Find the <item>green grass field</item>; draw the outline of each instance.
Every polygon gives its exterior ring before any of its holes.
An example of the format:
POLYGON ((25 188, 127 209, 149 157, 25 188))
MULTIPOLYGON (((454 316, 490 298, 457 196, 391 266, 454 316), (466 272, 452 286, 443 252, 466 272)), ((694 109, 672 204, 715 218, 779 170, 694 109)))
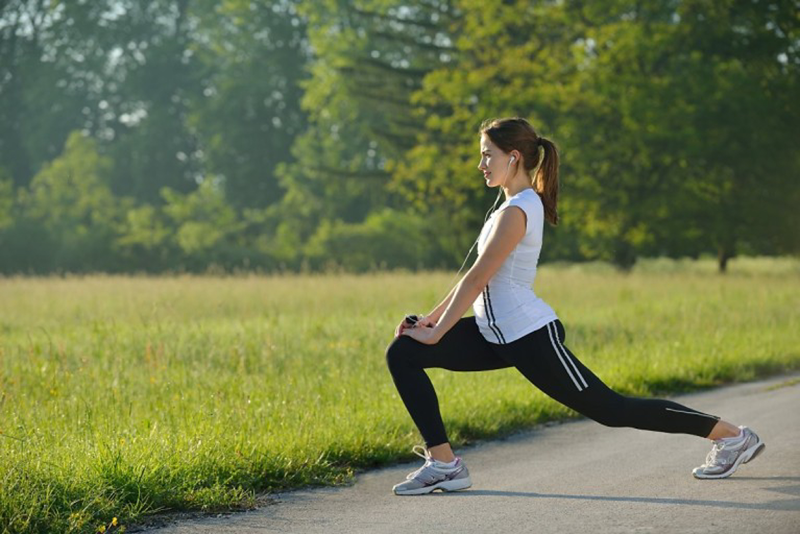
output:
MULTIPOLYGON (((0 523, 3 532, 95 532, 119 518, 107 531, 117 532, 158 510, 212 509, 251 505, 258 492, 301 485, 342 483, 356 470, 410 457, 410 448, 421 441, 393 386, 383 354, 404 312, 426 312, 447 292, 454 273, 402 274, 363 275, 138 278, 132 277, 0 278, 0 523)), ((542 267, 536 291, 554 307, 567 329, 566 345, 612 387, 629 394, 648 395, 706 387, 800 367, 800 261, 790 259, 732 260, 727 276, 716 275, 713 262, 644 261, 628 276, 601 265, 542 267)), ((573 414, 538 393, 515 369, 470 374, 431 370, 454 446, 573 414)))

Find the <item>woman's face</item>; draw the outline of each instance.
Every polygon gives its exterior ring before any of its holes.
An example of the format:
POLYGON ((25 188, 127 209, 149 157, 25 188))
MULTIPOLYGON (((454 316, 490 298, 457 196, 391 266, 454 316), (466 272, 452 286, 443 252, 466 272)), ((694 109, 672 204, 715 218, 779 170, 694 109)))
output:
POLYGON ((509 167, 509 162, 513 154, 506 154, 490 141, 487 135, 481 135, 480 147, 481 151, 481 159, 478 168, 483 172, 487 187, 496 187, 504 184, 507 174, 513 175, 514 167, 513 163, 509 167))

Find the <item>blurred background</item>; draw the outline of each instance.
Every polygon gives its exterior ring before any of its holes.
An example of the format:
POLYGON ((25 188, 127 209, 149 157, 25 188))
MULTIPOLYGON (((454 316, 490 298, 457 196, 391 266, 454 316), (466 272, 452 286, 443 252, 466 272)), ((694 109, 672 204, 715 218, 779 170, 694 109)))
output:
POLYGON ((234 0, 7 0, 0 2, 0 273, 42 274, 72 272, 130 273, 411 269, 452 268, 460 264, 497 192, 487 189, 479 170, 479 124, 488 117, 523 116, 561 148, 561 225, 548 228, 542 261, 607 261, 626 271, 640 258, 713 256, 722 271, 735 255, 796 255, 800 249, 800 83, 800 2, 793 0, 644 0, 638 1, 362 0, 256 1, 234 0))

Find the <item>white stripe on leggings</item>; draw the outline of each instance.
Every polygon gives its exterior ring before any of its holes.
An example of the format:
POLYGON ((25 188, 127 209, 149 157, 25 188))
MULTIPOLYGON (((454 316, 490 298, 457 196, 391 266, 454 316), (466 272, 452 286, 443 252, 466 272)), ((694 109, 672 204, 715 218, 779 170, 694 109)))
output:
POLYGON ((677 410, 669 408, 665 408, 665 410, 674 412, 678 413, 682 413, 701 416, 711 418, 715 420, 719 420, 717 417, 707 414, 700 412, 692 412, 681 410, 677 410))
MULTIPOLYGON (((570 377, 578 390, 579 392, 583 389, 573 375, 572 371, 566 363, 554 340, 554 337, 550 327, 554 323, 547 323, 547 328, 551 343, 559 359, 570 377)), ((556 336, 557 338, 557 331, 556 336)))
POLYGON ((570 364, 585 388, 588 388, 588 385, 575 364, 573 360, 568 353, 561 343, 560 339, 558 338, 557 331, 555 324, 553 322, 553 328, 556 341, 561 349, 564 356, 570 364))

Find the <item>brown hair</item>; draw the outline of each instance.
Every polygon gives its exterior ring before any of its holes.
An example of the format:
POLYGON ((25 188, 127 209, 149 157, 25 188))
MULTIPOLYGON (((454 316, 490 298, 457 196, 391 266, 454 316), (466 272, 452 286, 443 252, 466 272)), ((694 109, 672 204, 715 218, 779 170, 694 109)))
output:
POLYGON ((539 136, 531 125, 526 119, 518 117, 491 119, 484 120, 480 127, 480 133, 487 135, 491 142, 507 154, 516 149, 521 153, 524 167, 528 174, 537 169, 532 181, 532 187, 540 195, 544 208, 545 219, 553 225, 558 224, 557 203, 558 191, 559 187, 558 178, 559 157, 556 145, 551 141, 539 136), (544 151, 540 162, 540 145, 544 151))

